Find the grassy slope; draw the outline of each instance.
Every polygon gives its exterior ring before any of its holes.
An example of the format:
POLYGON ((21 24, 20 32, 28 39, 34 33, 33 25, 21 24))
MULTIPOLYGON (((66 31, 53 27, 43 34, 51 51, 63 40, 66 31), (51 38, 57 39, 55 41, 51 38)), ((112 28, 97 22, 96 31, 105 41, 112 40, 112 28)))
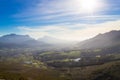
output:
POLYGON ((21 64, 16 63, 12 64, 6 63, 0 63, 0 79, 11 80, 120 80, 120 75, 119 77, 120 71, 120 61, 114 61, 116 62, 111 62, 101 65, 92 66, 82 67, 71 68, 55 69, 50 69, 52 68, 47 69, 43 69, 31 67, 21 65, 21 64))
POLYGON ((11 80, 65 80, 59 76, 59 72, 54 70, 48 69, 43 69, 32 67, 24 66, 20 64, 16 63, 9 64, 5 63, 0 63, 0 79, 11 80))
POLYGON ((85 67, 72 68, 66 69, 59 69, 66 74, 70 79, 68 80, 120 80, 120 75, 119 77, 120 73, 120 61, 114 61, 116 62, 112 62, 106 63, 102 65, 89 66, 85 67))

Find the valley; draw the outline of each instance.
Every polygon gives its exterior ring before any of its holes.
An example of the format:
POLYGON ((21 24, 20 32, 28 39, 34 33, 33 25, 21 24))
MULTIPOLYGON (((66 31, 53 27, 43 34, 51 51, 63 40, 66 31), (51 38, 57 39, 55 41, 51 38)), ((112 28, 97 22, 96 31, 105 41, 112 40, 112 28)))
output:
MULTIPOLYGON (((99 47, 93 48, 94 47, 89 48, 85 48, 83 49, 79 47, 76 47, 75 44, 71 47, 62 47, 58 44, 50 44, 43 42, 42 41, 42 45, 46 44, 44 45, 47 46, 43 49, 39 42, 30 38, 28 36, 25 39, 23 35, 21 39, 21 36, 15 35, 11 34, 13 35, 4 36, 2 44, 3 42, 4 44, 4 48, 1 44, 0 53, 0 79, 9 80, 49 80, 47 79, 52 80, 118 80, 120 79, 119 75, 120 61, 120 48, 119 44, 116 45, 116 39, 119 39, 117 31, 112 33, 113 32, 106 33, 102 35, 101 36, 107 35, 105 37, 112 34, 115 35, 113 36, 115 37, 109 36, 113 38, 109 39, 110 40, 115 41, 111 46, 104 46, 103 48, 99 47), (50 46, 60 46, 59 48, 57 47, 51 47, 50 49, 50 46), (30 47, 26 47, 29 45, 25 45, 28 44, 32 46, 30 47), (16 39, 14 38, 19 39, 16 41, 12 41, 16 39), (22 40, 20 41, 22 42, 16 42, 19 40, 22 40), (13 44, 17 44, 14 46, 13 48, 13 44), (7 43, 7 47, 5 47, 6 45, 7 43), (32 41, 32 42, 30 41, 31 39, 32 41), (37 46, 36 43, 36 41, 37 42, 37 46), (116 34, 116 38, 115 36, 116 34), (8 46, 9 44, 9 48, 8 46)), ((99 42, 99 38, 100 40, 102 39, 97 36, 95 40, 97 39, 99 42)), ((83 42, 84 44, 88 44, 90 43, 88 39, 88 42, 83 42)), ((104 43, 105 40, 102 41, 104 43)), ((2 38, 0 39, 1 41, 2 39, 2 38)), ((90 40, 91 42, 93 41, 91 40, 90 40)), ((94 45, 93 43, 92 47, 94 45)), ((94 41, 94 37, 93 40, 94 41)))

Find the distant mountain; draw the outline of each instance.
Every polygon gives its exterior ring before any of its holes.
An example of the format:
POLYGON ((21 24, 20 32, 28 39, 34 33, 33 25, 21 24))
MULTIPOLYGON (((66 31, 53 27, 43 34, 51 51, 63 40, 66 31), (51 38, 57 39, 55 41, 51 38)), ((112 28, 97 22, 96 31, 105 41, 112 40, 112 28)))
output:
POLYGON ((9 35, 5 35, 1 37, 0 38, 0 42, 5 43, 11 43, 20 44, 27 41, 33 40, 35 39, 33 39, 27 35, 23 35, 11 34, 7 34, 9 35))
POLYGON ((69 42, 64 40, 63 40, 52 37, 48 36, 44 36, 44 37, 38 39, 38 41, 43 42, 50 44, 64 44, 69 42))
POLYGON ((76 44, 78 42, 73 41, 69 41, 55 38, 53 37, 48 36, 44 36, 44 37, 38 39, 38 41, 46 43, 52 46, 49 47, 52 49, 56 49, 54 50, 58 49, 57 50, 63 49, 61 50, 66 50, 70 49, 68 50, 72 49, 73 49, 73 48, 76 44))
POLYGON ((40 42, 34 39, 27 35, 23 35, 11 34, 7 34, 9 35, 5 35, 1 37, 0 38, 0 48, 22 48, 35 47, 40 47, 48 45, 42 42, 40 42))
POLYGON ((120 46, 120 31, 115 30, 102 34, 100 34, 98 35, 93 38, 83 41, 78 44, 81 49, 89 49, 98 48, 102 48, 116 46, 120 46))

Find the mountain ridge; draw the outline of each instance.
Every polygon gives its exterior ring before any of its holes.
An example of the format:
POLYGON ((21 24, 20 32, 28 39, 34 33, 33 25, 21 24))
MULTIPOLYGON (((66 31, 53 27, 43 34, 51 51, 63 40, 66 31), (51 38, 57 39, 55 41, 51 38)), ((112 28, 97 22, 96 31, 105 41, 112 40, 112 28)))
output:
POLYGON ((104 48, 104 47, 111 47, 111 46, 120 45, 120 30, 113 30, 109 32, 107 32, 103 34, 99 34, 96 36, 92 38, 88 39, 87 40, 83 41, 78 44, 80 48, 81 47, 82 49, 92 49, 92 48, 104 48), (82 47, 81 47, 82 46, 82 47))

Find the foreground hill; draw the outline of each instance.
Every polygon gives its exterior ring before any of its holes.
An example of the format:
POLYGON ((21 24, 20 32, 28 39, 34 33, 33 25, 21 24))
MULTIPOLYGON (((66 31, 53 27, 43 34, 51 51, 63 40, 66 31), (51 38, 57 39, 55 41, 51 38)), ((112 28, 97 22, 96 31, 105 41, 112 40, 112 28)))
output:
POLYGON ((51 68, 47 68, 47 69, 31 67, 27 65, 23 65, 18 63, 1 63, 0 61, 0 79, 5 80, 120 80, 120 75, 119 77, 120 71, 120 61, 114 61, 116 62, 112 62, 101 65, 91 66, 82 67, 66 68, 56 69, 51 68))
POLYGON ((120 75, 119 77, 120 71, 120 61, 116 61, 114 62, 106 63, 101 65, 91 66, 82 67, 76 68, 72 68, 70 71, 69 76, 70 74, 72 79, 70 80, 120 80, 120 75))
POLYGON ((8 62, 4 63, 6 62, 2 63, 0 61, 0 80, 64 80, 66 79, 62 78, 59 76, 60 74, 58 71, 50 69, 37 68, 29 65, 25 65, 20 63, 15 63, 9 62, 11 63, 8 62))

